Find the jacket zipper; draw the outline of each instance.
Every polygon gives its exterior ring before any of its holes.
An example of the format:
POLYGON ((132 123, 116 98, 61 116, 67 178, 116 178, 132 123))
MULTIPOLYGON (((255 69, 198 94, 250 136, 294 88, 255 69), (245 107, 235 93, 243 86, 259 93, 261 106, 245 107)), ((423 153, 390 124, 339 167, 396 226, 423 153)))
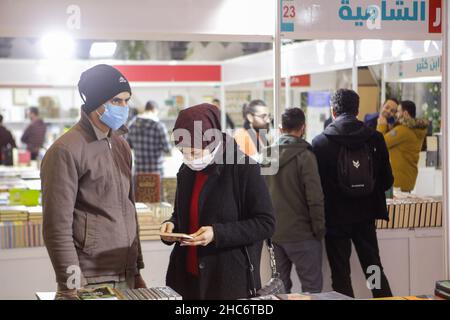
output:
MULTIPOLYGON (((122 216, 124 224, 126 229, 127 237, 127 242, 130 243, 130 237, 127 223, 125 222, 124 211, 125 213, 124 206, 124 202, 122 198, 123 194, 121 172, 120 168, 117 163, 115 159, 114 155, 112 151, 112 144, 110 140, 110 138, 106 138, 109 146, 110 153, 117 171, 118 171, 119 175, 119 183, 120 195, 119 197, 121 200, 122 216)), ((125 267, 125 281, 127 281, 128 260, 129 259, 130 251, 130 245, 128 245, 127 256, 125 267)))

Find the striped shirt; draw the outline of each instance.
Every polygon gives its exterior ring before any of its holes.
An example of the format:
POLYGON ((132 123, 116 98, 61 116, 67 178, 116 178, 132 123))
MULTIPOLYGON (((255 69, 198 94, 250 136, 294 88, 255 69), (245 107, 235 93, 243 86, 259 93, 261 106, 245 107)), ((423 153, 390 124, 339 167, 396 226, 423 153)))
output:
POLYGON ((131 147, 134 151, 135 169, 135 173, 146 173, 155 172, 163 175, 163 152, 167 153, 170 152, 170 143, 166 128, 164 124, 151 119, 138 117, 132 124, 130 127, 127 139, 131 147))

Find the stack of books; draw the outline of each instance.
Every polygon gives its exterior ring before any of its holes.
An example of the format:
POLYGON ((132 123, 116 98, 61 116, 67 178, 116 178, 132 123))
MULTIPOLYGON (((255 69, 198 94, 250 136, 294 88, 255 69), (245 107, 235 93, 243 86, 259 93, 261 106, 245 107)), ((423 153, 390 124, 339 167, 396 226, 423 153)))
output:
POLYGON ((29 207, 28 210, 28 214, 29 221, 37 223, 42 223, 43 221, 42 207, 41 206, 38 206, 34 207, 29 207))
MULTIPOLYGON (((0 207, 0 248, 4 249, 43 246, 42 230, 43 216, 41 206, 30 207, 18 206, 0 207)), ((136 203, 138 221, 140 228, 140 239, 143 241, 160 239, 159 233, 161 225, 164 221, 170 219, 173 212, 173 208, 170 204, 162 202, 162 203, 136 203)))
POLYGON ((436 282, 435 291, 435 295, 441 298, 448 300, 450 300, 450 280, 441 280, 443 281, 438 281, 436 282))
POLYGON ((167 220, 171 218, 173 211, 173 207, 168 203, 160 202, 162 203, 145 203, 147 204, 137 203, 136 206, 139 226, 140 228, 140 239, 144 241, 147 240, 160 240, 159 231, 162 223, 167 220))
POLYGON ((390 229, 415 228, 442 227, 442 219, 443 215, 442 208, 442 200, 437 198, 407 198, 403 199, 388 199, 387 202, 389 217, 389 221, 381 220, 377 220, 377 229, 390 229))
POLYGON ((3 249, 21 248, 28 247, 35 247, 44 245, 42 234, 42 224, 28 221, 23 222, 19 221, 15 221, 13 222, 0 222, 0 248, 3 249))
POLYGON ((417 295, 415 296, 397 296, 387 297, 377 298, 367 299, 370 300, 437 300, 435 296, 433 295, 417 295))
POLYGON ((261 296, 248 299, 249 300, 354 300, 354 298, 344 295, 335 291, 319 293, 299 293, 281 294, 261 296))
POLYGON ((164 177, 162 182, 163 184, 163 193, 164 191, 163 200, 167 202, 174 206, 176 189, 177 185, 177 178, 172 178, 164 177))
POLYGON ((28 221, 29 215, 27 208, 28 207, 22 206, 4 206, 0 207, 0 222, 5 222, 24 221, 28 221))
POLYGON ((135 289, 121 290, 115 289, 117 295, 120 300, 182 300, 182 296, 180 295, 171 288, 166 286, 162 287, 158 287, 135 289))

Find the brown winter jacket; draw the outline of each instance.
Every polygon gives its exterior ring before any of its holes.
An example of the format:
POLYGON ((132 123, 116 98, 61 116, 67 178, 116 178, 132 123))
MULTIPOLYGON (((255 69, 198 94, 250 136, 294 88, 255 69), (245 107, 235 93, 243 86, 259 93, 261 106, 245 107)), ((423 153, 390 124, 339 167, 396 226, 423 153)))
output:
POLYGON ((53 144, 44 157, 41 170, 43 213, 43 230, 44 240, 56 274, 56 279, 60 288, 64 289, 70 275, 67 271, 68 266, 79 266, 81 270, 81 285, 111 281, 124 281, 126 277, 137 275, 139 269, 144 268, 140 246, 137 219, 131 182, 131 153, 127 142, 117 133, 102 136, 93 126, 87 115, 83 112, 80 121, 53 144))

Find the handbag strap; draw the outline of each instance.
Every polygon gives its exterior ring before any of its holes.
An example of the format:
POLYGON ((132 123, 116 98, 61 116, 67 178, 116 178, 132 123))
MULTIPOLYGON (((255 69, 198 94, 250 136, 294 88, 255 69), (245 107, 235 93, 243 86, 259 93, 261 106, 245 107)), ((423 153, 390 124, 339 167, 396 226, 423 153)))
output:
MULTIPOLYGON (((237 201, 239 220, 243 219, 242 213, 242 209, 243 207, 239 185, 238 161, 233 167, 234 172, 233 177, 233 189, 235 198, 237 201)), ((243 246, 243 250, 246 257, 249 268, 250 280, 250 286, 249 290, 250 292, 250 296, 256 296, 257 293, 254 274, 255 270, 248 251, 247 246, 243 246)), ((267 248, 269 253, 271 270, 272 272, 272 277, 276 278, 280 276, 276 268, 276 261, 275 257, 274 248, 271 238, 266 239, 267 248)))

